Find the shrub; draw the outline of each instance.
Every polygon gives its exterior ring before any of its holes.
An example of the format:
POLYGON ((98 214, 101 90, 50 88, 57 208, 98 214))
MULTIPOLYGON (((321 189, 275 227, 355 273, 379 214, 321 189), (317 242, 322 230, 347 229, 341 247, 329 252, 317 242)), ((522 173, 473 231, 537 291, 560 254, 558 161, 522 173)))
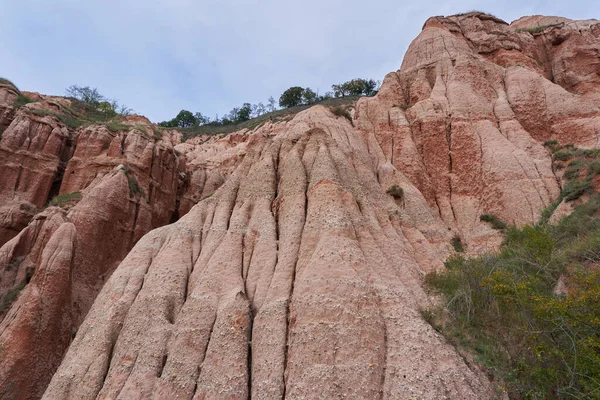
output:
POLYGON ((464 252, 464 248, 463 246, 461 237, 457 234, 451 239, 451 242, 450 242, 455 251, 460 253, 464 252))
POLYGON ((401 200, 405 199, 404 198, 404 192, 403 188, 397 185, 392 185, 387 191, 387 193, 391 195, 394 199, 401 200))
POLYGON ((493 229, 499 230, 503 230, 507 227, 506 223, 494 215, 490 214, 484 214, 480 215, 480 221, 487 222, 491 224, 493 229))
POLYGON ((152 126, 153 133, 153 137, 155 140, 159 140, 162 139, 163 135, 163 132, 158 128, 154 126, 152 126))
POLYGON ((118 121, 110 121, 105 123, 105 125, 109 131, 114 132, 123 131, 127 131, 132 127, 128 125, 118 121))
POLYGON ((591 193, 593 189, 590 178, 587 178, 583 180, 574 180, 567 182, 564 186, 562 193, 562 197, 567 201, 571 201, 575 200, 579 198, 583 195, 587 193, 591 193))
MULTIPOLYGON (((520 228, 510 227, 505 230, 505 240, 499 252, 469 259, 456 255, 447 260, 445 271, 426 275, 426 284, 443 294, 446 301, 446 317, 441 310, 433 310, 426 315, 427 319, 455 345, 472 350, 478 362, 484 365, 493 378, 503 380, 511 398, 595 398, 600 385, 600 271, 597 267, 600 257, 600 194, 594 194, 588 201, 575 207, 574 211, 555 226, 542 224, 520 228), (568 293, 560 296, 554 295, 553 290, 560 276, 567 279, 568 293)), ((555 202, 547 210, 553 209, 559 202, 555 202)))
POLYGON ((68 203, 75 202, 79 201, 82 197, 80 191, 75 191, 77 192, 66 193, 55 196, 50 202, 50 205, 54 206, 58 206, 61 207, 68 204, 68 203))
POLYGON ((126 176, 128 181, 129 191, 129 196, 134 197, 138 194, 145 198, 146 197, 144 189, 142 188, 134 174, 127 164, 123 170, 123 171, 126 176))
POLYGON ((593 177, 600 174, 600 161, 596 160, 597 161, 593 161, 587 165, 587 176, 589 177, 593 177))
POLYGON ((539 224, 543 225, 547 223, 554 212, 561 202, 560 198, 559 200, 555 201, 542 211, 540 218, 539 224))
POLYGON ((553 154, 553 160, 558 161, 568 161, 571 156, 572 155, 568 152, 564 151, 560 150, 562 151, 558 151, 553 154))
POLYGON ((17 109, 29 103, 35 102, 34 101, 34 100, 27 96, 19 92, 17 96, 17 98, 14 104, 14 105, 17 109))
POLYGON ((527 32, 533 34, 541 33, 543 31, 547 28, 556 27, 564 25, 564 23, 556 23, 558 24, 554 24, 542 25, 533 27, 525 28, 520 28, 516 30, 517 33, 522 32, 527 32))
POLYGON ((348 121, 352 122, 352 117, 348 110, 345 108, 341 106, 336 106, 332 108, 331 107, 331 112, 335 115, 339 117, 345 117, 348 121))
POLYGON ((73 129, 79 128, 82 124, 82 122, 76 119, 70 115, 62 113, 49 110, 41 109, 36 109, 31 111, 34 114, 40 116, 46 116, 50 115, 55 117, 62 123, 66 126, 73 129))

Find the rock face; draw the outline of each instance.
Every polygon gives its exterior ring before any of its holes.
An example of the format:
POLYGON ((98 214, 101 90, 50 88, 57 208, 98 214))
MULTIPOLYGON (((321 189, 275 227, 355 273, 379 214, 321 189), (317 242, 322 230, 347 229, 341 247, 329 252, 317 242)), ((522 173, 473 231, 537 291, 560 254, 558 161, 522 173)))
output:
POLYGON ((51 100, 42 99, 19 109, 0 140, 0 161, 5 172, 1 178, 0 195, 3 201, 0 211, 4 246, 0 248, 0 331, 0 353, 3 366, 0 370, 0 398, 40 398, 71 340, 100 290, 120 262, 139 239, 151 229, 169 223, 175 211, 180 163, 174 149, 180 138, 167 132, 161 137, 150 137, 151 125, 146 119, 131 117, 114 132, 103 125, 92 125, 79 130, 66 126, 61 118, 64 105, 51 100), (51 207, 36 215, 56 194, 59 198, 74 198, 60 207, 51 207), (19 293, 18 300, 9 307, 19 293))
POLYGON ((0 115, 11 115, 0 145, 0 163, 11 173, 2 184, 0 215, 7 242, 0 250, 0 294, 10 307, 0 313, 0 399, 183 398, 377 398, 468 399, 495 398, 499 393, 485 375, 461 357, 419 314, 431 304, 423 285, 424 274, 444 268, 443 261, 453 253, 451 239, 460 238, 469 255, 497 248, 502 237, 478 217, 486 212, 514 224, 532 223, 559 194, 562 187, 543 142, 549 140, 597 148, 600 132, 600 23, 554 17, 524 17, 510 24, 485 14, 473 13, 458 16, 430 18, 407 52, 401 70, 387 75, 377 96, 358 100, 351 122, 322 106, 312 107, 286 122, 269 122, 254 130, 181 142, 178 132, 158 132, 142 117, 130 117, 117 132, 103 125, 72 129, 52 114, 41 116, 34 109, 61 109, 60 99, 43 98, 14 111, 14 93, 0 86, 0 115), (54 194, 67 195, 79 191, 81 200, 38 212, 54 194), (403 190, 396 197, 386 193, 394 184, 403 190))

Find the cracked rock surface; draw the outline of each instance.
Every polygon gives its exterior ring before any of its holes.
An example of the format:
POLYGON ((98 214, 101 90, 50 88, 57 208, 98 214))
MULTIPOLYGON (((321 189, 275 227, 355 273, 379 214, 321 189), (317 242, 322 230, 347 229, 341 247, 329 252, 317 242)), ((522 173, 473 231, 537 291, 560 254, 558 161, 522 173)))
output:
POLYGON ((400 70, 387 75, 377 96, 358 100, 350 122, 318 104, 286 121, 268 121, 256 129, 183 141, 176 130, 153 136, 150 122, 141 117, 128 117, 129 128, 114 132, 99 124, 73 130, 51 115, 39 116, 32 109, 60 107, 61 98, 41 97, 42 101, 14 110, 14 89, 0 85, 0 126, 7 125, 0 143, 0 163, 9 173, 0 178, 0 296, 7 297, 19 285, 23 288, 8 309, 0 312, 0 399, 57 399, 368 398, 471 399, 494 398, 500 393, 476 365, 464 360, 419 314, 432 304, 423 287, 423 275, 444 268, 443 261, 452 254, 451 239, 459 235, 469 255, 497 249, 502 237, 478 216, 491 213, 512 224, 532 223, 560 193, 562 183, 542 142, 550 140, 597 148, 600 132, 600 22, 574 21, 558 17, 526 16, 510 24, 486 14, 471 13, 459 16, 430 18, 408 49, 400 70), (52 194, 81 192, 81 200, 72 206, 44 208, 52 194), (404 190, 400 199, 385 193, 395 184, 404 190))

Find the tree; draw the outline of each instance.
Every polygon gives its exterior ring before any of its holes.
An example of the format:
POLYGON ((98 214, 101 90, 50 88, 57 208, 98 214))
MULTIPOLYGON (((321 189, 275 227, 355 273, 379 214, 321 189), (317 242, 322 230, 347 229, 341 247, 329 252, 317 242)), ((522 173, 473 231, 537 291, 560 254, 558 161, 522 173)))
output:
POLYGON ((304 88, 297 86, 288 89, 282 94, 279 100, 279 105, 282 107, 288 108, 302 104, 304 88))
POLYGON ((332 85, 333 92, 335 97, 354 96, 361 96, 359 95, 372 96, 377 93, 377 89, 379 82, 375 81, 371 79, 369 80, 358 78, 336 85, 332 85))
POLYGON ((273 97, 274 96, 270 96, 268 100, 268 103, 266 108, 267 110, 267 112, 273 112, 277 110, 276 101, 273 97))
POLYGON ((378 93, 379 82, 372 79, 368 80, 366 80, 364 86, 364 95, 369 96, 373 96, 378 93))
POLYGON ((72 85, 66 89, 66 94, 68 97, 72 97, 85 103, 92 105, 96 105, 104 101, 108 101, 105 97, 98 92, 97 88, 90 88, 89 86, 81 87, 77 85, 72 85))
POLYGON ((176 117, 177 122, 177 126, 182 128, 186 127, 190 127, 196 125, 196 119, 193 114, 192 112, 185 110, 181 110, 176 117))
POLYGON ((235 121, 237 123, 247 121, 251 118, 252 109, 252 105, 249 103, 244 103, 240 109, 239 107, 235 121))
POLYGON ((198 125, 202 125, 209 124, 210 122, 210 118, 206 116, 205 116, 200 112, 196 112, 194 115, 196 122, 198 125))
POLYGON ((311 89, 307 87, 308 88, 305 88, 302 94, 302 99, 304 104, 312 104, 318 101, 318 95, 311 89))
POLYGON ((257 103, 259 104, 252 105, 252 109, 251 118, 256 118, 266 113, 267 111, 267 107, 261 102, 257 103))

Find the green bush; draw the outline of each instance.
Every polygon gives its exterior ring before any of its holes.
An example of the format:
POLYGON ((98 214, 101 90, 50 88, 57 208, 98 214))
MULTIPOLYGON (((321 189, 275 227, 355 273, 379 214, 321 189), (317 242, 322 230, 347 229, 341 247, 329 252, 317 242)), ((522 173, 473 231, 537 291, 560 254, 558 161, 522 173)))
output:
POLYGON ((486 222, 490 223, 493 229, 499 230, 503 230, 507 227, 506 223, 494 215, 490 214, 484 214, 480 215, 480 221, 486 222))
POLYGON ((46 116, 50 115, 55 117, 62 123, 66 126, 73 129, 79 128, 82 124, 82 122, 70 115, 62 113, 44 109, 36 109, 31 111, 34 114, 40 116, 46 116))
POLYGON ((105 125, 109 131, 114 132, 123 131, 127 131, 131 129, 131 126, 118 121, 110 121, 105 123, 105 125))
POLYGON ((568 152, 560 150, 553 154, 553 160, 558 161, 567 161, 572 155, 568 152))
POLYGON ((34 101, 34 100, 20 92, 19 93, 15 102, 14 105, 17 109, 29 103, 35 102, 34 101))
POLYGON ((450 242, 452 246, 456 252, 460 253, 464 252, 464 246, 463 246, 461 237, 457 234, 451 239, 451 242, 450 242))
POLYGON ((401 200, 405 199, 404 198, 404 192, 403 188, 397 185, 392 185, 387 191, 387 193, 391 195, 394 199, 401 200))
POLYGON ((522 32, 527 32, 533 34, 541 33, 542 32, 546 29, 552 27, 558 27, 564 25, 564 23, 559 23, 555 24, 549 24, 526 28, 520 28, 516 30, 517 33, 522 32))
POLYGON ((156 140, 161 140, 163 136, 163 132, 158 128, 154 126, 152 126, 153 134, 153 138, 156 140))
POLYGON ((58 206, 61 207, 68 204, 68 203, 75 202, 79 201, 82 197, 80 191, 75 191, 77 192, 66 193, 55 196, 50 202, 50 205, 54 206, 58 206))
POLYGON ((579 198, 583 195, 587 193, 591 193, 593 189, 591 183, 591 179, 587 178, 583 180, 576 180, 568 181, 564 186, 562 193, 562 197, 567 201, 571 201, 575 200, 579 198))
POLYGON ((139 194, 145 198, 146 196, 144 189, 142 188, 130 167, 126 165, 123 171, 126 176, 128 181, 129 191, 129 196, 132 198, 139 194))
POLYGON ((339 117, 344 117, 349 121, 352 123, 352 117, 348 110, 345 108, 341 106, 335 106, 331 108, 331 112, 335 115, 339 117))
POLYGON ((426 275, 426 285, 443 294, 446 301, 445 310, 433 310, 427 316, 431 324, 457 346, 471 350, 479 363, 485 366, 494 380, 502 380, 511 398, 536 399, 597 398, 600 387, 600 271, 596 266, 600 259, 600 195, 594 194, 587 202, 577 206, 571 215, 564 218, 555 226, 543 224, 519 228, 510 227, 505 230, 505 240, 499 253, 468 259, 455 255, 446 261, 446 271, 426 275), (567 276, 568 295, 554 295, 553 290, 560 276, 567 276))

